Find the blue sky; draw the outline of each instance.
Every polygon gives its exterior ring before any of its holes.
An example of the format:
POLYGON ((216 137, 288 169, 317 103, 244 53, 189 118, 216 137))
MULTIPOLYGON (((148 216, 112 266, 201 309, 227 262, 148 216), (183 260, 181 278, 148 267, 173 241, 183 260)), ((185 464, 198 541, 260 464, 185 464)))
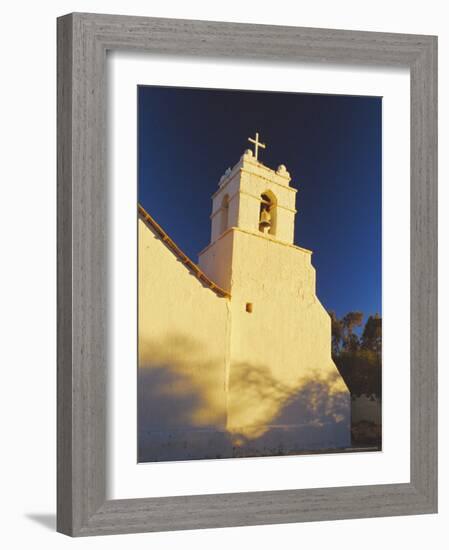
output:
POLYGON ((312 262, 317 271, 317 294, 326 309, 335 310, 340 317, 350 311, 361 310, 367 315, 381 312, 381 136, 382 99, 378 97, 349 96, 138 86, 138 161, 139 171, 138 191, 139 201, 193 261, 197 261, 197 253, 209 243, 210 229, 211 195, 217 188, 219 178, 228 167, 235 164, 245 149, 251 147, 246 138, 259 131, 261 140, 268 145, 259 155, 259 160, 273 169, 284 163, 292 176, 292 185, 298 189, 295 234, 295 244, 313 250, 312 262))

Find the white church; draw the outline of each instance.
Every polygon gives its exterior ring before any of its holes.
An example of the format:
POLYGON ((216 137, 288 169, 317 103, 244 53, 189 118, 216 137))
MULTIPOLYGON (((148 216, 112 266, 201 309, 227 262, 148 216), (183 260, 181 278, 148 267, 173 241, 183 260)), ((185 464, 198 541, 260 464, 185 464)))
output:
POLYGON ((315 270, 311 262, 312 252, 294 244, 297 190, 291 185, 291 177, 284 164, 273 170, 258 160, 259 148, 265 148, 256 132, 254 151, 247 149, 235 166, 224 173, 212 198, 210 244, 199 253, 198 264, 187 257, 151 215, 139 206, 138 229, 138 348, 139 352, 138 391, 138 462, 252 456, 264 456, 329 451, 350 447, 350 394, 331 357, 331 320, 316 295, 315 270))

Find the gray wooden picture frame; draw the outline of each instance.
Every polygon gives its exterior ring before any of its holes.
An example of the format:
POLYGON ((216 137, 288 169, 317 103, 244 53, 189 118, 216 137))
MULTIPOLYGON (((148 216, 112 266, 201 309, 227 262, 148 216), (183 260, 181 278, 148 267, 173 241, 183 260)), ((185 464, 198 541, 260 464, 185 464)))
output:
POLYGON ((437 511, 437 37, 429 36, 227 23, 74 13, 58 18, 58 407, 58 447, 57 530, 75 536, 204 528, 432 513, 437 511), (411 483, 119 500, 106 500, 106 461, 107 302, 108 190, 106 172, 106 56, 107 50, 132 50, 151 53, 224 58, 251 58, 265 60, 373 64, 409 67, 411 76, 411 462, 411 483))

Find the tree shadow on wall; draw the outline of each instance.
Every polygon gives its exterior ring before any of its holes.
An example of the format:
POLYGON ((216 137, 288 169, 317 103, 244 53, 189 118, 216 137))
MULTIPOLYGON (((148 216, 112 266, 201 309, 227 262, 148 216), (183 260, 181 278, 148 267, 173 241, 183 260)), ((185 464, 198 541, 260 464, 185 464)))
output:
POLYGON ((264 366, 260 367, 248 364, 234 365, 231 373, 228 426, 233 444, 233 456, 251 456, 285 454, 292 454, 296 451, 344 448, 350 446, 350 399, 348 393, 337 372, 325 375, 316 372, 298 379, 289 385, 275 379, 268 368, 264 366))
POLYGON ((293 454, 295 450, 326 449, 347 444, 345 434, 349 432, 349 398, 340 385, 338 373, 325 377, 316 373, 308 377, 303 377, 288 385, 274 378, 268 367, 249 364, 232 364, 228 395, 226 391, 226 367, 224 359, 211 355, 204 346, 192 338, 173 333, 161 341, 151 344, 147 342, 139 347, 138 402, 139 461, 170 460, 287 454, 293 454))
POLYGON ((183 335, 173 334, 158 343, 146 343, 139 348, 140 363, 138 374, 139 425, 146 430, 164 430, 174 428, 203 428, 225 426, 225 405, 223 383, 225 366, 224 361, 210 355, 196 340, 183 335))

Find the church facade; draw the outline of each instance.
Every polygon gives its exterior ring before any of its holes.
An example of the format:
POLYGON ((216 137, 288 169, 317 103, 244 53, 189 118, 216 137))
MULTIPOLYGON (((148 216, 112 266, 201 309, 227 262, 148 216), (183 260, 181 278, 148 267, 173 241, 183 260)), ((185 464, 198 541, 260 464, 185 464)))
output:
POLYGON ((247 149, 235 166, 224 173, 212 198, 211 243, 200 252, 198 264, 192 263, 149 214, 139 207, 138 236, 139 248, 138 301, 139 319, 139 378, 138 391, 139 461, 274 455, 333 450, 350 446, 350 394, 331 357, 331 320, 315 293, 315 274, 311 252, 294 244, 297 190, 290 185, 290 175, 283 164, 274 171, 257 160, 257 145, 254 153, 247 149))

